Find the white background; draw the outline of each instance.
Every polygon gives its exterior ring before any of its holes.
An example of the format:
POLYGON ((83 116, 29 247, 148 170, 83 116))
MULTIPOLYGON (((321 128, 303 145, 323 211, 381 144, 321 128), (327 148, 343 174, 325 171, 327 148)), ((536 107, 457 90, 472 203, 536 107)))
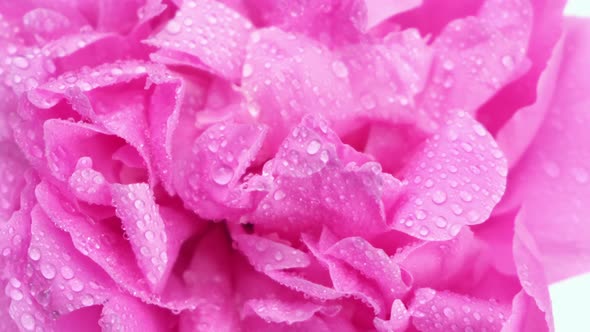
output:
MULTIPOLYGON (((590 332, 590 273, 555 283, 549 287, 552 303, 555 322, 556 332, 590 332)), ((565 15, 572 16, 581 16, 590 17, 590 0, 569 0, 565 10, 565 15)), ((590 67, 590 58, 588 60, 590 67)))

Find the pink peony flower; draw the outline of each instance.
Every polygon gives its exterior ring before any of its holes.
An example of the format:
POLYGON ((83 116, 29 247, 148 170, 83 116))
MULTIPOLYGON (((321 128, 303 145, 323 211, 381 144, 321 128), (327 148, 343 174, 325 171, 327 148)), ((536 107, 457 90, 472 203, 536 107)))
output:
POLYGON ((397 0, 60 0, 0 0, 0 287, 0 331, 379 331, 503 331, 554 331, 548 284, 590 271, 590 169, 589 96, 590 21, 562 19, 563 0, 397 0))

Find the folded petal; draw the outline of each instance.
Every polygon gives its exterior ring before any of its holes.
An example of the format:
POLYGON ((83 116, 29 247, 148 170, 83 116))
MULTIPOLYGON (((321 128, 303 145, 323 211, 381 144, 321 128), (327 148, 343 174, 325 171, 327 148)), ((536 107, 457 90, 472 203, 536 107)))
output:
POLYGON ((210 71, 231 80, 239 80, 243 61, 245 54, 245 46, 249 36, 252 25, 249 20, 221 2, 212 0, 192 0, 183 2, 175 17, 167 23, 164 30, 147 40, 145 42, 160 48, 183 52, 198 58, 205 64, 210 71))
POLYGON ((505 191, 507 170, 506 161, 493 138, 477 121, 464 112, 458 111, 452 120, 447 121, 447 125, 426 141, 421 149, 405 168, 402 178, 408 182, 403 199, 404 203, 395 210, 391 227, 419 238, 430 240, 445 240, 456 236, 464 225, 480 224, 488 218, 493 208, 499 201, 505 191))

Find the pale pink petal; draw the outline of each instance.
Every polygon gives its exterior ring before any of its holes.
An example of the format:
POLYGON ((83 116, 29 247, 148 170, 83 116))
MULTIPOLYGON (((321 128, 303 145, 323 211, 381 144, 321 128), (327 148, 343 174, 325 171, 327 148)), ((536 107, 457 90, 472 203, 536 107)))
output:
POLYGON ((446 291, 437 291, 427 288, 421 288, 416 290, 415 296, 409 309, 412 315, 412 324, 419 332, 437 332, 450 331, 454 329, 461 331, 473 332, 478 331, 499 331, 507 319, 510 312, 510 306, 491 300, 478 299, 446 291))
POLYGON ((588 201, 590 194, 588 184, 590 177, 590 164, 586 146, 590 139, 586 125, 589 120, 587 111, 590 100, 585 92, 590 86, 590 78, 580 69, 587 66, 587 54, 590 54, 590 44, 586 43, 590 35, 590 25, 585 21, 570 21, 564 38, 564 55, 560 67, 551 104, 537 135, 509 177, 509 202, 510 206, 522 205, 518 220, 522 227, 528 230, 538 249, 538 256, 549 283, 582 273, 587 272, 590 265, 590 249, 587 237, 590 232, 589 226, 584 217, 590 213, 588 201))
POLYGON ((368 30, 376 26, 390 17, 395 15, 412 9, 422 4, 422 0, 403 0, 399 1, 377 0, 364 0, 367 12, 367 20, 365 29, 368 30))
POLYGON ((263 198, 251 219, 255 226, 267 231, 275 231, 292 236, 303 230, 311 233, 320 231, 324 224, 339 235, 368 235, 375 234, 386 229, 383 198, 388 195, 394 196, 400 187, 399 181, 388 174, 382 173, 379 164, 371 162, 369 158, 341 142, 337 135, 328 128, 324 120, 308 116, 291 133, 283 143, 277 155, 264 166, 263 178, 270 182, 267 195, 263 198), (311 201, 308 197, 318 197, 311 201))
POLYGON ((239 186, 242 177, 255 157, 262 144, 266 131, 265 127, 258 125, 252 125, 228 123, 220 123, 210 127, 204 132, 192 143, 185 144, 191 149, 174 161, 174 182, 175 188, 179 195, 184 201, 185 205, 204 218, 213 219, 236 218, 238 212, 252 209, 252 203, 250 198, 239 186))
POLYGON ((488 218, 493 208, 499 201, 505 190, 507 170, 505 158, 492 137, 477 121, 464 112, 458 111, 452 119, 448 120, 447 125, 426 141, 421 149, 406 167, 402 177, 408 183, 405 190, 402 205, 395 210, 391 227, 419 238, 430 240, 445 240, 456 236, 464 225, 480 224, 488 218))
POLYGON ((548 328, 544 313, 538 308, 533 298, 528 295, 525 291, 520 291, 514 298, 512 305, 512 313, 502 328, 502 332, 536 331, 541 332, 546 332, 550 331, 548 328))
POLYGON ((28 167, 27 166, 22 156, 15 145, 7 142, 2 142, 0 145, 0 220, 3 221, 8 220, 14 211, 18 210, 20 203, 20 196, 25 184, 24 177, 24 173, 28 167))
POLYGON ((458 19, 448 24, 432 44, 436 58, 429 83, 422 95, 420 106, 435 117, 446 118, 449 111, 458 108, 472 114, 502 87, 522 74, 524 70, 528 70, 529 63, 525 54, 532 28, 532 8, 528 0, 485 0, 476 16, 458 19))
POLYGON ((252 25, 247 18, 242 17, 239 13, 220 2, 212 0, 193 0, 184 2, 174 18, 168 22, 163 30, 145 42, 160 48, 181 51, 197 57, 213 72, 231 80, 239 79, 242 65, 245 54, 245 45, 248 39, 252 25))
POLYGON ((201 303, 195 310, 186 311, 180 314, 179 331, 184 332, 199 332, 209 330, 224 332, 231 332, 237 330, 240 323, 236 306, 233 297, 236 291, 232 277, 232 272, 235 267, 232 257, 231 246, 226 235, 221 227, 214 227, 204 234, 194 251, 188 268, 184 271, 182 276, 187 288, 198 298, 201 303))

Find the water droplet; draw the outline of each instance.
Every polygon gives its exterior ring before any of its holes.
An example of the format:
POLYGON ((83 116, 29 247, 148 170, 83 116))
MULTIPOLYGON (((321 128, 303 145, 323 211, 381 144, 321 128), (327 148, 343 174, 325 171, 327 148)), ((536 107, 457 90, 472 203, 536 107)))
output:
POLYGON ((418 210, 415 212, 416 218, 416 219, 420 220, 424 220, 426 218, 426 214, 424 210, 418 210))
POLYGON ((453 309, 449 307, 445 307, 443 310, 443 314, 448 318, 453 318, 455 313, 453 309))
POLYGON ((430 188, 433 187, 434 183, 432 179, 429 179, 425 181, 424 185, 426 188, 430 188))
POLYGON ((146 240, 150 241, 150 242, 154 240, 155 236, 153 232, 148 230, 148 231, 145 232, 144 235, 146 239, 146 240))
POLYGON ((321 144, 320 142, 316 140, 311 140, 313 141, 310 141, 307 147, 307 153, 311 155, 315 155, 320 149, 321 148, 321 144))
POLYGON ((223 165, 222 165, 213 170, 213 172, 212 177, 213 181, 219 185, 226 185, 230 182, 234 175, 233 171, 230 167, 223 165))
POLYGON ((82 297, 81 301, 84 306, 92 306, 94 303, 94 299, 91 295, 87 294, 86 294, 82 297))
POLYGON ((76 279, 73 279, 69 281, 70 287, 73 291, 78 292, 82 291, 84 289, 84 285, 83 284, 80 280, 76 279))
POLYGON ((473 316, 478 322, 481 318, 481 315, 477 312, 475 312, 474 311, 473 316))
POLYGON ((435 218, 435 225, 440 228, 444 228, 446 227, 448 223, 446 219, 447 218, 441 217, 443 216, 439 216, 435 218))
POLYGON ((503 64, 508 70, 512 70, 514 68, 515 64, 514 58, 513 57, 509 55, 506 55, 501 58, 502 65, 503 64))
POLYGON ((588 182, 589 178, 588 172, 583 168, 581 168, 575 167, 577 168, 573 168, 571 171, 576 181, 581 184, 584 184, 588 182))
POLYGON ((23 57, 18 56, 18 57, 13 58, 13 64, 17 67, 23 69, 25 69, 29 67, 29 63, 27 59, 23 57))
POLYGON ((275 191, 273 196, 275 200, 279 201, 280 200, 284 199, 286 195, 281 189, 275 191))
POLYGON ((348 69, 344 63, 338 60, 331 63, 333 64, 331 65, 334 75, 339 78, 344 78, 348 76, 348 69))
POLYGON ((484 127, 480 124, 478 123, 473 125, 473 129, 476 134, 483 137, 484 136, 486 135, 486 131, 484 127))
POLYGON ((320 159, 323 163, 327 163, 329 160, 329 156, 328 152, 324 150, 325 151, 322 151, 320 155, 320 159))
POLYGON ((446 193, 444 191, 438 190, 432 194, 432 201, 437 204, 442 204, 446 201, 447 197, 446 193))
POLYGON ((20 290, 16 289, 12 289, 10 292, 10 296, 13 300, 18 301, 22 300, 24 298, 23 294, 20 290))
POLYGON ((74 271, 68 266, 62 266, 60 270, 61 274, 64 279, 69 280, 73 278, 74 276, 74 271))
POLYGON ((35 321, 32 315, 28 313, 24 313, 20 318, 20 321, 23 328, 28 331, 33 331, 35 327, 35 321))
POLYGON ((181 31, 181 27, 179 23, 173 20, 169 22, 166 28, 167 32, 171 34, 177 34, 181 31))
POLYGON ((42 263, 40 269, 41 273, 46 279, 50 280, 54 278, 56 274, 56 269, 52 264, 48 263, 42 263))
POLYGON ((449 234, 454 237, 454 236, 458 235, 462 227, 460 224, 453 224, 449 229, 449 234))
POLYGON ((247 78, 251 76, 253 73, 253 69, 252 65, 248 64, 244 64, 243 68, 242 73, 243 78, 247 78))
POLYGON ((462 147, 464 151, 469 152, 471 152, 473 149, 472 145, 466 142, 462 142, 464 143, 461 143, 461 147, 462 147))
POLYGON ((135 200, 134 205, 136 209, 141 211, 142 210, 145 208, 145 203, 141 200, 137 199, 139 200, 135 200))
POLYGON ((282 253, 280 251, 276 251, 278 252, 275 252, 274 257, 276 261, 282 261, 284 257, 282 253))
POLYGON ((36 248, 35 247, 31 247, 29 250, 29 255, 30 259, 34 261, 38 261, 40 259, 41 255, 40 251, 36 248))
POLYGON ((429 233, 429 229, 426 227, 421 227, 419 232, 421 236, 427 236, 429 233))
POLYGON ((471 194, 469 192, 465 191, 461 191, 459 195, 463 201, 464 200, 466 202, 471 202, 473 198, 471 194))

